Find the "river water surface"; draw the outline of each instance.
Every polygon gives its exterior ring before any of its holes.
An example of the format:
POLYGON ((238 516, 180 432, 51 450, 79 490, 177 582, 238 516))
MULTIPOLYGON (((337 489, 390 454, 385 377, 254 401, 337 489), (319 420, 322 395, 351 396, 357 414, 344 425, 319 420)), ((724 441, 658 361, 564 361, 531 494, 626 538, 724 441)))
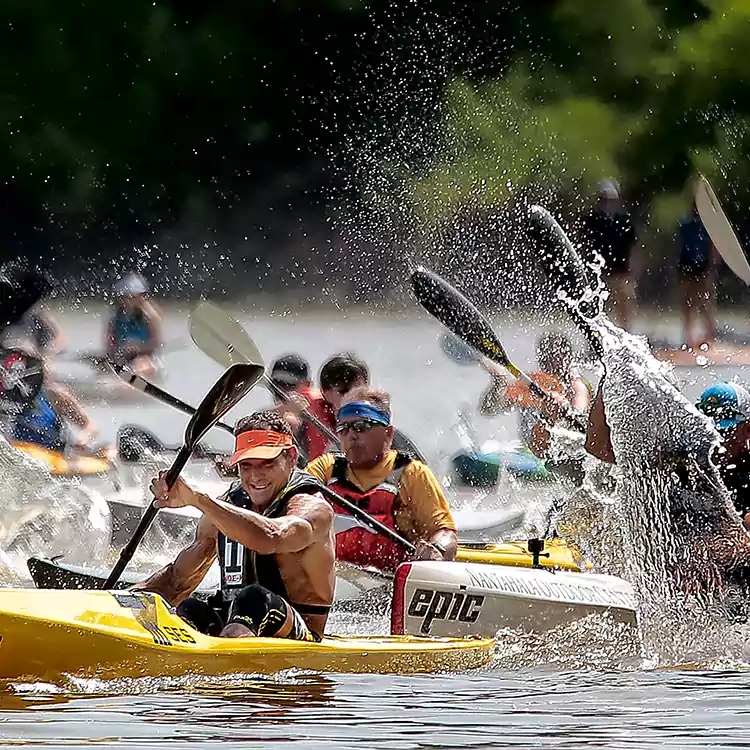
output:
MULTIPOLYGON (((645 661, 627 654, 606 628, 595 623, 590 628, 533 638, 511 633, 502 634, 494 664, 476 673, 409 677, 288 673, 269 678, 245 675, 219 679, 148 680, 111 683, 73 680, 63 688, 40 684, 5 686, 0 694, 0 744, 28 747, 158 747, 233 746, 315 748, 500 748, 504 747, 603 748, 714 748, 747 747, 750 728, 750 673, 746 665, 719 661, 654 669, 645 661)), ((446 360, 438 345, 439 326, 415 313, 385 317, 356 312, 344 315, 244 314, 242 318, 268 360, 291 350, 307 356, 315 370, 331 354, 346 349, 360 353, 371 364, 374 383, 392 392, 396 422, 413 437, 436 466, 458 445, 452 428, 459 407, 475 403, 488 378, 477 367, 462 367, 446 360)), ((161 385, 182 399, 197 404, 221 370, 188 342, 186 316, 174 308, 167 318, 168 337, 186 342, 167 356, 168 375, 161 385)), ((152 430, 166 442, 178 443, 187 419, 159 404, 93 409, 104 438, 113 439, 118 425, 131 421, 152 430)), ((533 368, 533 342, 542 328, 539 321, 512 316, 497 319, 500 338, 518 366, 533 368)), ((91 311, 62 311, 71 349, 98 349, 103 322, 91 311)), ((690 398, 715 377, 743 376, 740 369, 690 373, 685 388, 690 398)), ((512 440, 513 418, 478 422, 480 434, 512 440)), ((231 416, 236 417, 271 401, 259 388, 231 416)), ((217 432, 209 441, 226 448, 229 439, 217 432)), ((671 324, 661 320, 662 332, 671 324)))

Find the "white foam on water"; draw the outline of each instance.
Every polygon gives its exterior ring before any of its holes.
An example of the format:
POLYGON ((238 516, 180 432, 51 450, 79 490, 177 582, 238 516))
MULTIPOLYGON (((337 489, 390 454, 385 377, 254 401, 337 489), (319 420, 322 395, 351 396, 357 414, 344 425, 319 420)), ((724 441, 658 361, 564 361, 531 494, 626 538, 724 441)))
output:
POLYGON ((95 559, 107 559, 111 535, 111 520, 108 505, 100 494, 75 480, 62 480, 52 477, 45 465, 13 447, 0 435, 0 577, 4 584, 28 585, 29 577, 26 567, 26 559, 33 554, 49 556, 64 555, 67 562, 79 564, 95 559))

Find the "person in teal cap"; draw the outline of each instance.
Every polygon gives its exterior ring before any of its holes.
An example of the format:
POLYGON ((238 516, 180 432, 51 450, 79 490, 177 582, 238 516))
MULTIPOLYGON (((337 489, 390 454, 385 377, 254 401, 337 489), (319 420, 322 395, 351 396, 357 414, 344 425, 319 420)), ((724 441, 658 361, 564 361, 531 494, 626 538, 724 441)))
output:
POLYGON ((703 392, 697 404, 697 408, 712 419, 722 438, 722 445, 715 457, 722 479, 732 495, 734 505, 742 517, 746 527, 750 530, 750 393, 743 387, 737 383, 722 382, 711 386, 703 392))

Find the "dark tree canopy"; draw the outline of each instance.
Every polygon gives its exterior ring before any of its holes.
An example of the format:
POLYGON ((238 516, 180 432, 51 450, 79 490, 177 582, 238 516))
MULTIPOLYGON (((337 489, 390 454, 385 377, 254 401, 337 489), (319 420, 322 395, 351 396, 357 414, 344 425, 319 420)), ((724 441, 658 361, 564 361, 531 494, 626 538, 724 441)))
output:
MULTIPOLYGON (((211 251, 245 263, 251 286, 275 274, 286 283, 326 258, 346 263, 346 242, 375 248, 363 266, 388 278, 387 266, 438 223, 465 223, 470 215, 505 205, 511 196, 532 195, 579 204, 600 177, 619 177, 630 200, 657 226, 669 227, 684 205, 685 185, 697 168, 709 174, 734 212, 749 204, 747 172, 750 60, 744 50, 750 10, 727 0, 620 0, 614 4, 585 0, 480 2, 349 0, 158 1, 8 0, 0 40, 4 137, 1 238, 6 255, 44 256, 65 270, 106 265, 126 248, 158 239, 190 221, 203 230, 193 260, 212 236, 211 251), (318 257, 289 228, 296 224, 312 244, 338 243, 338 250, 318 257)), ((150 261, 178 271, 173 247, 150 261)))

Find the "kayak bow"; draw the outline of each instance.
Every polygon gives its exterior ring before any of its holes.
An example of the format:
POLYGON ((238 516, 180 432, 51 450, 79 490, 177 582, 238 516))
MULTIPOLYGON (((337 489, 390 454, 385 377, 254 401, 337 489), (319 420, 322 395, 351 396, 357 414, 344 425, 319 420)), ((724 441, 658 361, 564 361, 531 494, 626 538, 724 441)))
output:
POLYGON ((0 595, 0 679, 61 682, 68 675, 107 679, 179 676, 190 674, 219 675, 238 673, 269 674, 292 668, 331 672, 364 673, 424 673, 473 669, 490 662, 494 639, 441 639, 391 636, 325 637, 319 644, 276 638, 217 638, 204 635, 186 624, 158 595, 126 592, 2 589, 0 595))

